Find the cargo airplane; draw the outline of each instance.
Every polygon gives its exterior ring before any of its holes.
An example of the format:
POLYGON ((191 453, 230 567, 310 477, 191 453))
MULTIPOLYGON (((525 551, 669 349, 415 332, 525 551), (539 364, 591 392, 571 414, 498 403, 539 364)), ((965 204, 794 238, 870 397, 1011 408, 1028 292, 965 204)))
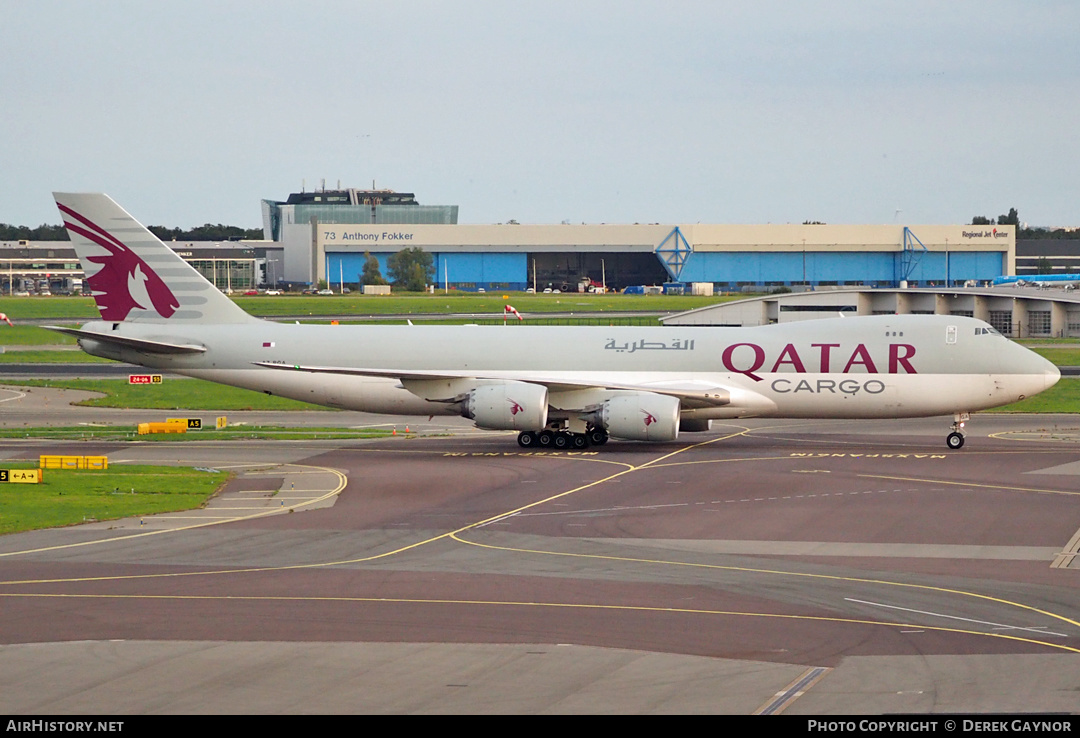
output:
POLYGON ((954 415, 946 445, 956 450, 965 444, 962 428, 970 412, 1015 402, 1053 386, 1061 375, 1053 364, 1001 335, 987 323, 968 317, 940 315, 889 315, 815 320, 753 328, 665 327, 348 326, 281 324, 249 316, 105 194, 54 194, 102 318, 77 328, 53 328, 76 337, 83 350, 93 355, 331 407, 395 415, 462 415, 484 429, 517 431, 521 447, 580 448, 603 445, 609 437, 645 441, 674 441, 680 432, 707 431, 712 420, 757 417, 810 418, 891 418, 954 415))

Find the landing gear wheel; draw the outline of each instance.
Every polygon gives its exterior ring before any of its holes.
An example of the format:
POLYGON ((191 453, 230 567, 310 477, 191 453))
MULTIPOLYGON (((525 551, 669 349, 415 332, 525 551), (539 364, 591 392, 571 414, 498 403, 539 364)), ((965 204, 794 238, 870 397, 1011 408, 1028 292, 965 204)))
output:
POLYGON ((570 446, 571 440, 570 436, 565 433, 559 433, 554 436, 553 443, 554 447, 561 450, 570 446))
POLYGON ((544 430, 538 434, 537 440, 540 447, 548 448, 552 446, 556 435, 551 430, 544 430))
POLYGON ((537 445, 538 441, 538 434, 530 431, 520 432, 517 439, 517 441, 520 447, 525 448, 531 448, 537 445))
POLYGON ((571 446, 575 449, 582 449, 587 448, 589 444, 587 436, 584 434, 580 434, 574 433, 571 438, 571 446))
POLYGON ((963 447, 965 440, 963 434, 956 432, 952 432, 947 437, 947 446, 951 449, 956 450, 963 447))
POLYGON ((593 446, 602 446, 607 442, 609 437, 607 432, 602 429, 593 429, 586 434, 589 444, 593 446))

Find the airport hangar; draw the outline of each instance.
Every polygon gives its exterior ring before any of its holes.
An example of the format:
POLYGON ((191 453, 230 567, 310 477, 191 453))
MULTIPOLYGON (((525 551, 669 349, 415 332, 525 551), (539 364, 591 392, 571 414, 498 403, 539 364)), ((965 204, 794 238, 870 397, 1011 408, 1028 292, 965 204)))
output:
POLYGON ((412 247, 432 253, 435 269, 434 287, 461 290, 575 289, 587 280, 613 288, 666 283, 709 284, 716 290, 758 292, 784 287, 864 286, 886 287, 988 282, 999 276, 1016 273, 1015 229, 1011 226, 766 224, 762 225, 683 224, 584 224, 528 225, 520 224, 458 225, 458 206, 420 206, 410 192, 340 189, 290 194, 289 201, 262 201, 265 237, 280 249, 278 274, 291 284, 357 287, 368 252, 377 258, 385 278, 390 254, 412 247))
MULTIPOLYGON (((1016 273, 1020 265, 1013 226, 784 224, 778 225, 658 224, 459 225, 457 206, 419 205, 411 192, 341 189, 293 193, 286 202, 262 201, 264 240, 226 243, 173 243, 173 247, 225 292, 268 286, 309 287, 324 279, 331 288, 357 287, 367 251, 378 258, 383 276, 388 274, 387 258, 396 251, 417 247, 433 253, 436 287, 459 290, 577 289, 584 279, 613 288, 668 283, 676 289, 697 285, 723 291, 763 292, 784 288, 929 286, 988 282, 999 276, 1016 273)), ((6 278, 5 292, 50 287, 79 292, 81 270, 69 245, 62 242, 0 243, 0 282, 6 278)))

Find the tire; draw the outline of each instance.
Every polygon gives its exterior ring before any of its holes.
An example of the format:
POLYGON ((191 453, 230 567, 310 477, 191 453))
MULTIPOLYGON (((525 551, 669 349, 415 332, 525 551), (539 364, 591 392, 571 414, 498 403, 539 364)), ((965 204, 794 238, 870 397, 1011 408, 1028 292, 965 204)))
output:
POLYGON ((534 432, 527 431, 519 433, 517 440, 518 445, 523 448, 532 448, 538 444, 538 435, 534 432))
POLYGON ((545 430, 538 434, 538 445, 545 448, 552 447, 555 435, 551 430, 545 430))
POLYGON ((951 449, 956 450, 963 447, 965 440, 964 436, 960 433, 954 432, 947 435, 947 446, 951 449))
POLYGON ((574 433, 571 438, 571 446, 575 449, 583 449, 589 447, 588 437, 584 434, 578 434, 574 433))
POLYGON ((609 437, 606 431, 602 429, 595 429, 588 432, 587 435, 588 441, 591 446, 602 446, 607 442, 609 437))
POLYGON ((569 447, 570 443, 570 439, 566 433, 559 433, 554 436, 553 443, 554 447, 561 450, 569 447))

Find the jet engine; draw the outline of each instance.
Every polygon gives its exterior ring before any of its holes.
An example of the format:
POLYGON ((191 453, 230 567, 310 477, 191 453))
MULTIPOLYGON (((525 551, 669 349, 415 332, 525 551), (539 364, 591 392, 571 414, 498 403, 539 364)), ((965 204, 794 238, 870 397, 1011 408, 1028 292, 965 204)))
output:
POLYGON ((548 391, 545 386, 524 382, 508 381, 480 385, 469 391, 460 404, 461 415, 475 421, 478 427, 499 430, 540 431, 547 425, 548 403, 548 391))
POLYGON ((651 393, 619 394, 605 401, 599 411, 599 421, 612 437, 645 441, 672 441, 678 437, 680 404, 679 398, 651 393))
POLYGON ((680 417, 679 430, 682 432, 705 432, 711 430, 711 419, 707 418, 703 419, 680 417))

